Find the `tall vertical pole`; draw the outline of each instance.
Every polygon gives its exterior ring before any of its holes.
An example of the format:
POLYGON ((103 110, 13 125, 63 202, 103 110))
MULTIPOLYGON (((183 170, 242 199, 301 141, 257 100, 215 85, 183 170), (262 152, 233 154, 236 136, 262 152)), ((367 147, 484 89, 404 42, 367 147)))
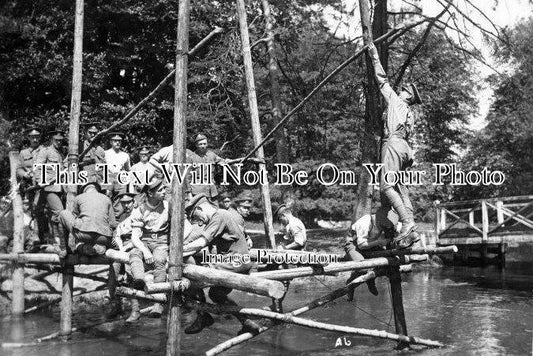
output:
MULTIPOLYGON (((403 296, 401 284, 401 274, 398 266, 394 266, 389 268, 389 278, 391 289, 391 296, 394 316, 396 333, 400 335, 407 335, 407 329, 404 311, 403 302, 403 296)), ((401 349, 405 348, 409 346, 409 344, 403 341, 400 341, 397 346, 397 349, 401 349)))
MULTIPOLYGON (((179 0, 175 69, 176 70, 175 81, 173 154, 173 160, 177 163, 185 163, 186 135, 187 93, 188 48, 190 0, 179 0)), ((169 279, 171 283, 182 278, 183 248, 184 220, 185 215, 184 204, 184 187, 174 178, 172 182, 171 211, 171 230, 169 252, 169 279)), ((170 308, 167 327, 168 333, 166 355, 170 356, 179 355, 182 342, 181 338, 180 313, 180 302, 181 296, 172 291, 168 299, 170 308)))
MULTIPOLYGON (((9 153, 11 180, 11 184, 13 191, 13 197, 12 202, 14 223, 13 236, 13 253, 20 253, 24 252, 24 223, 22 199, 18 187, 16 177, 16 172, 19 159, 19 151, 11 151, 9 153)), ((12 316, 19 316, 23 314, 25 308, 24 299, 24 265, 17 262, 14 265, 14 269, 12 279, 13 284, 12 303, 12 316)))
MULTIPOLYGON (((252 60, 247 20, 245 4, 244 0, 237 0, 237 14, 238 14, 244 64, 250 111, 254 145, 256 146, 260 144, 262 140, 262 136, 260 126, 258 107, 254 81, 253 67, 252 60)), ((276 248, 273 227, 272 211, 269 186, 268 182, 261 185, 261 192, 264 215, 264 221, 265 231, 269 239, 272 248, 276 248)), ((264 151, 262 146, 256 152, 256 157, 264 161, 264 151)), ((259 170, 266 170, 265 164, 259 164, 259 170)))
MULTIPOLYGON (((85 0, 76 0, 75 13, 74 43, 73 62, 72 94, 71 95, 71 110, 69 128, 68 162, 69 166, 67 169, 77 171, 77 167, 73 166, 78 163, 79 129, 79 123, 81 107, 82 73, 83 41, 84 1, 85 0)), ((62 275, 62 293, 60 323, 60 333, 64 338, 69 337, 72 331, 72 309, 73 277, 74 267, 71 265, 66 265, 62 275)), ((67 205, 69 208, 75 195, 75 186, 69 186, 67 193, 67 205)), ((69 245, 66 240, 65 246, 69 245)), ((62 235, 61 238, 68 238, 62 235)))
MULTIPOLYGON (((69 128, 68 157, 69 170, 74 169, 73 164, 78 164, 79 144, 79 129, 81 106, 82 80, 83 41, 84 13, 84 0, 76 0, 75 18, 74 39, 73 66, 72 88, 71 99, 71 106, 69 128)), ((76 191, 74 186, 69 186, 67 198, 67 206, 70 206, 76 191)))

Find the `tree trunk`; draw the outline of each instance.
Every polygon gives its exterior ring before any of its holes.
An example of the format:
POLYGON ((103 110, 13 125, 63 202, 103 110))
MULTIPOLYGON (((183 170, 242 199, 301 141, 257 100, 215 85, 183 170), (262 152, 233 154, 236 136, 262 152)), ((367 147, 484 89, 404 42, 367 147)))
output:
MULTIPOLYGON (((380 159, 379 151, 383 125, 382 121, 383 103, 380 91, 375 81, 374 77, 373 66, 370 57, 366 54, 367 78, 366 95, 365 128, 365 133, 362 138, 362 163, 377 163, 380 159)), ((377 0, 374 12, 374 19, 373 26, 370 21, 370 8, 367 0, 359 0, 359 4, 363 31, 363 39, 365 46, 373 41, 372 37, 377 38, 384 34, 387 29, 387 0, 377 0), (372 26, 372 36, 370 32, 372 26)), ((371 209, 373 192, 373 187, 369 183, 370 178, 365 169, 362 168, 357 192, 358 200, 354 208, 353 222, 366 214, 371 213, 371 209)), ((388 52, 387 43, 384 41, 377 46, 384 69, 387 72, 388 52)))

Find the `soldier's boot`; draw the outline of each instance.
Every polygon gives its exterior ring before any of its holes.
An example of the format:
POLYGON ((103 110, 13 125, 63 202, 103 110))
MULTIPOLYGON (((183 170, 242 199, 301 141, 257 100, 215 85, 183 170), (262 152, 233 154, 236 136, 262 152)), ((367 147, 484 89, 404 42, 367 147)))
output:
POLYGON ((164 308, 162 304, 158 303, 154 303, 154 304, 152 307, 152 309, 149 314, 149 317, 154 318, 160 318, 164 310, 164 308))
POLYGON ((106 318, 109 319, 113 319, 121 315, 122 315, 123 311, 122 304, 120 297, 116 297, 110 300, 110 306, 108 311, 106 314, 106 318))
POLYGON ((384 191, 385 195, 392 206, 398 215, 402 225, 401 231, 397 237, 395 237, 393 241, 397 248, 408 248, 415 242, 410 236, 417 227, 412 217, 405 206, 401 197, 393 188, 389 188, 384 191))
MULTIPOLYGON (((253 334, 258 334, 261 327, 257 322, 253 320, 242 315, 236 314, 235 316, 239 321, 243 327, 238 331, 238 335, 249 332, 253 334)), ((223 300, 220 298, 215 298, 218 300, 213 300, 218 304, 223 304, 227 305, 238 306, 238 304, 230 298, 226 296, 223 300)), ((210 292, 211 300, 213 297, 210 292)))
POLYGON ((204 329, 205 328, 211 326, 214 322, 214 320, 210 314, 206 312, 200 311, 197 313, 197 317, 195 321, 190 325, 186 328, 185 327, 184 332, 187 334, 194 334, 198 333, 204 329))
MULTIPOLYGON (((370 293, 376 296, 379 294, 375 283, 375 279, 371 279, 371 280, 366 281, 367 286, 370 293)), ((346 282, 347 285, 355 279, 367 273, 368 272, 363 270, 360 270, 352 272, 350 276, 346 282)), ((353 301, 354 297, 355 285, 351 285, 350 284, 349 289, 347 296, 348 296, 348 301, 353 301)))
POLYGON ((53 245, 50 250, 50 252, 55 253, 61 258, 65 258, 67 254, 67 251, 64 237, 63 236, 64 230, 62 224, 58 222, 51 222, 50 226, 51 228, 51 233, 54 241, 53 245))
POLYGON ((132 306, 131 312, 129 316, 126 320, 125 322, 128 323, 133 323, 139 320, 141 315, 140 311, 140 307, 139 302, 137 299, 132 299, 131 302, 131 308, 132 306))

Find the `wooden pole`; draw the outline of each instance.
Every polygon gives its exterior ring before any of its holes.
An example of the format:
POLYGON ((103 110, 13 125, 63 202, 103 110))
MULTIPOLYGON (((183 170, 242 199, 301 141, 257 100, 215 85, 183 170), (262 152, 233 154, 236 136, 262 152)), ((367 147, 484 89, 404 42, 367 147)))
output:
POLYGON ((5 261, 10 261, 22 263, 37 263, 58 264, 62 263, 66 265, 89 264, 101 265, 116 262, 126 263, 129 264, 129 253, 112 250, 107 250, 105 256, 67 255, 66 259, 62 261, 57 254, 45 253, 23 253, 17 254, 13 253, 9 254, 0 254, 0 262, 5 261))
MULTIPOLYGON (((402 335, 407 335, 407 329, 403 305, 403 299, 401 283, 401 276, 399 268, 395 266, 391 266, 389 270, 389 278, 391 289, 391 294, 393 310, 395 322, 396 333, 402 335)), ((397 345, 397 349, 403 349, 409 346, 409 342, 401 340, 397 345)))
MULTIPOLYGON (((324 268, 302 267, 285 270, 281 270, 258 272, 252 273, 251 276, 275 280, 284 280, 315 275, 321 275, 329 273, 338 272, 357 270, 379 267, 397 266, 403 263, 409 263, 406 255, 399 258, 382 257, 365 260, 357 262, 353 261, 341 263, 333 263, 323 267, 324 268)), ((427 259, 427 256, 416 257, 418 261, 427 259)))
MULTIPOLYGON (((84 0, 76 0, 75 16, 74 39, 73 68, 71 102, 71 106, 69 126, 68 157, 68 170, 77 172, 78 157, 79 153, 79 130, 81 107, 82 81, 83 45, 84 8, 84 0)), ((68 185, 67 194, 67 207, 70 207, 77 191, 77 185, 68 185)))
MULTIPOLYGON (((300 308, 296 309, 288 314, 296 316, 314 309, 339 298, 347 294, 350 289, 358 286, 375 277, 372 273, 368 273, 359 277, 358 277, 351 282, 351 286, 342 287, 333 291, 327 295, 323 296, 312 301, 300 308)), ((254 337, 259 334, 272 328, 275 324, 271 322, 271 323, 263 327, 256 333, 252 333, 248 332, 228 340, 207 351, 205 355, 216 355, 234 346, 244 342, 254 337)), ((401 271, 409 272, 411 270, 411 266, 400 266, 401 271)))
POLYGON ((373 251, 365 252, 361 253, 367 258, 386 257, 398 256, 424 254, 436 255, 443 254, 458 253, 458 248, 454 245, 443 247, 431 247, 419 248, 417 247, 400 250, 393 250, 373 251))
POLYGON ((415 337, 395 334, 384 331, 359 328, 330 324, 306 319, 294 316, 290 314, 285 314, 253 308, 243 308, 238 306, 224 305, 215 305, 206 303, 194 302, 187 302, 186 305, 195 309, 217 314, 239 314, 251 316, 267 318, 283 322, 307 327, 316 329, 339 332, 347 334, 368 336, 399 341, 400 342, 418 344, 431 347, 444 347, 442 343, 431 340, 415 337))
MULTIPOLYGON (((155 88, 121 119, 106 129, 101 131, 91 140, 89 144, 80 155, 80 159, 82 159, 98 140, 100 138, 125 123, 133 117, 149 102, 175 77, 176 71, 174 68, 155 88)), ((207 44, 215 35, 223 32, 222 28, 217 27, 200 41, 193 49, 188 52, 188 56, 191 57, 207 44)))
MULTIPOLYGON (((259 119, 259 115, 254 80, 253 67, 248 30, 246 10, 244 0, 237 0, 237 12, 239 20, 244 65, 248 95, 249 106, 253 136, 254 145, 258 145, 262 140, 261 128, 259 119)), ((269 185, 267 181, 266 184, 261 184, 260 187, 261 192, 265 231, 269 239, 271 248, 276 248, 273 225, 272 209, 270 195, 269 185)), ((264 152, 262 146, 257 152, 256 157, 264 162, 264 152)), ((258 168, 261 170, 266 170, 266 165, 261 163, 258 168)))
MULTIPOLYGON (((173 161, 179 164, 185 163, 186 137, 187 95, 188 61, 190 6, 190 0, 179 0, 175 67, 176 74, 175 78, 173 154, 173 161)), ((184 185, 179 183, 177 179, 172 179, 172 194, 170 204, 171 217, 170 226, 169 266, 168 273, 170 283, 181 280, 182 276, 184 222, 185 212, 184 185)), ((169 294, 169 316, 167 322, 167 331, 166 356, 181 355, 182 338, 180 316, 180 307, 181 293, 176 292, 172 289, 169 294)))
MULTIPOLYGON (((13 254, 24 253, 24 221, 22 200, 16 178, 16 171, 19 160, 19 151, 10 151, 9 154, 11 179, 12 195, 13 195, 12 202, 14 223, 13 234, 13 254)), ((12 306, 12 316, 19 316, 23 314, 25 306, 24 297, 24 265, 16 262, 15 261, 12 279, 13 283, 12 306)))
POLYGON ((73 278, 72 274, 74 271, 74 267, 70 265, 66 265, 64 268, 64 272, 62 275, 62 296, 60 308, 61 309, 60 318, 60 333, 65 339, 69 338, 72 332, 72 314, 73 282, 73 278))

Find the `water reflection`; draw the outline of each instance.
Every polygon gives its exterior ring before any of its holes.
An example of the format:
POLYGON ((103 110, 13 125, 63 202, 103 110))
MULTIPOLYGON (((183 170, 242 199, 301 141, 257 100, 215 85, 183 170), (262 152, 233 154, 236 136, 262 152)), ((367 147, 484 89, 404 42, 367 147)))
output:
MULTIPOLYGON (((411 335, 440 341, 450 346, 440 350, 417 349, 406 354, 426 355, 505 354, 522 355, 531 353, 533 322, 533 272, 531 266, 519 266, 502 271, 495 268, 446 268, 418 271, 404 277, 403 288, 405 310, 408 330, 411 335)), ((106 324, 85 334, 76 334, 75 338, 67 344, 56 342, 23 349, 0 349, 0 355, 75 355, 92 354, 117 356, 122 355, 157 355, 163 352, 166 337, 165 320, 143 319, 142 323, 135 326, 126 326, 122 323, 106 324)), ((371 339, 309 329, 292 325, 276 327, 252 340, 226 352, 227 355, 347 355, 359 354, 395 355, 394 342, 380 339, 371 339), (346 337, 350 345, 335 346, 339 337, 346 337)), ((373 297, 364 286, 357 291, 354 302, 349 303, 343 298, 303 315, 307 318, 337 324, 385 330, 394 332, 388 279, 382 278, 377 282, 379 296, 373 297)), ((30 316, 20 321, 3 321, 0 325, 0 341, 27 342, 58 329, 57 316, 43 314, 30 316)), ((240 327, 234 317, 216 316, 214 325, 199 335, 186 335, 184 342, 185 354, 196 355, 235 335, 240 327)), ((300 283, 293 283, 284 305, 287 311, 330 291, 342 285, 345 278, 336 279, 322 277, 307 279, 300 283)), ((270 304, 269 300, 238 292, 237 297, 243 304, 258 307, 270 304)), ((96 316, 77 314, 74 323, 80 323, 96 316)))

